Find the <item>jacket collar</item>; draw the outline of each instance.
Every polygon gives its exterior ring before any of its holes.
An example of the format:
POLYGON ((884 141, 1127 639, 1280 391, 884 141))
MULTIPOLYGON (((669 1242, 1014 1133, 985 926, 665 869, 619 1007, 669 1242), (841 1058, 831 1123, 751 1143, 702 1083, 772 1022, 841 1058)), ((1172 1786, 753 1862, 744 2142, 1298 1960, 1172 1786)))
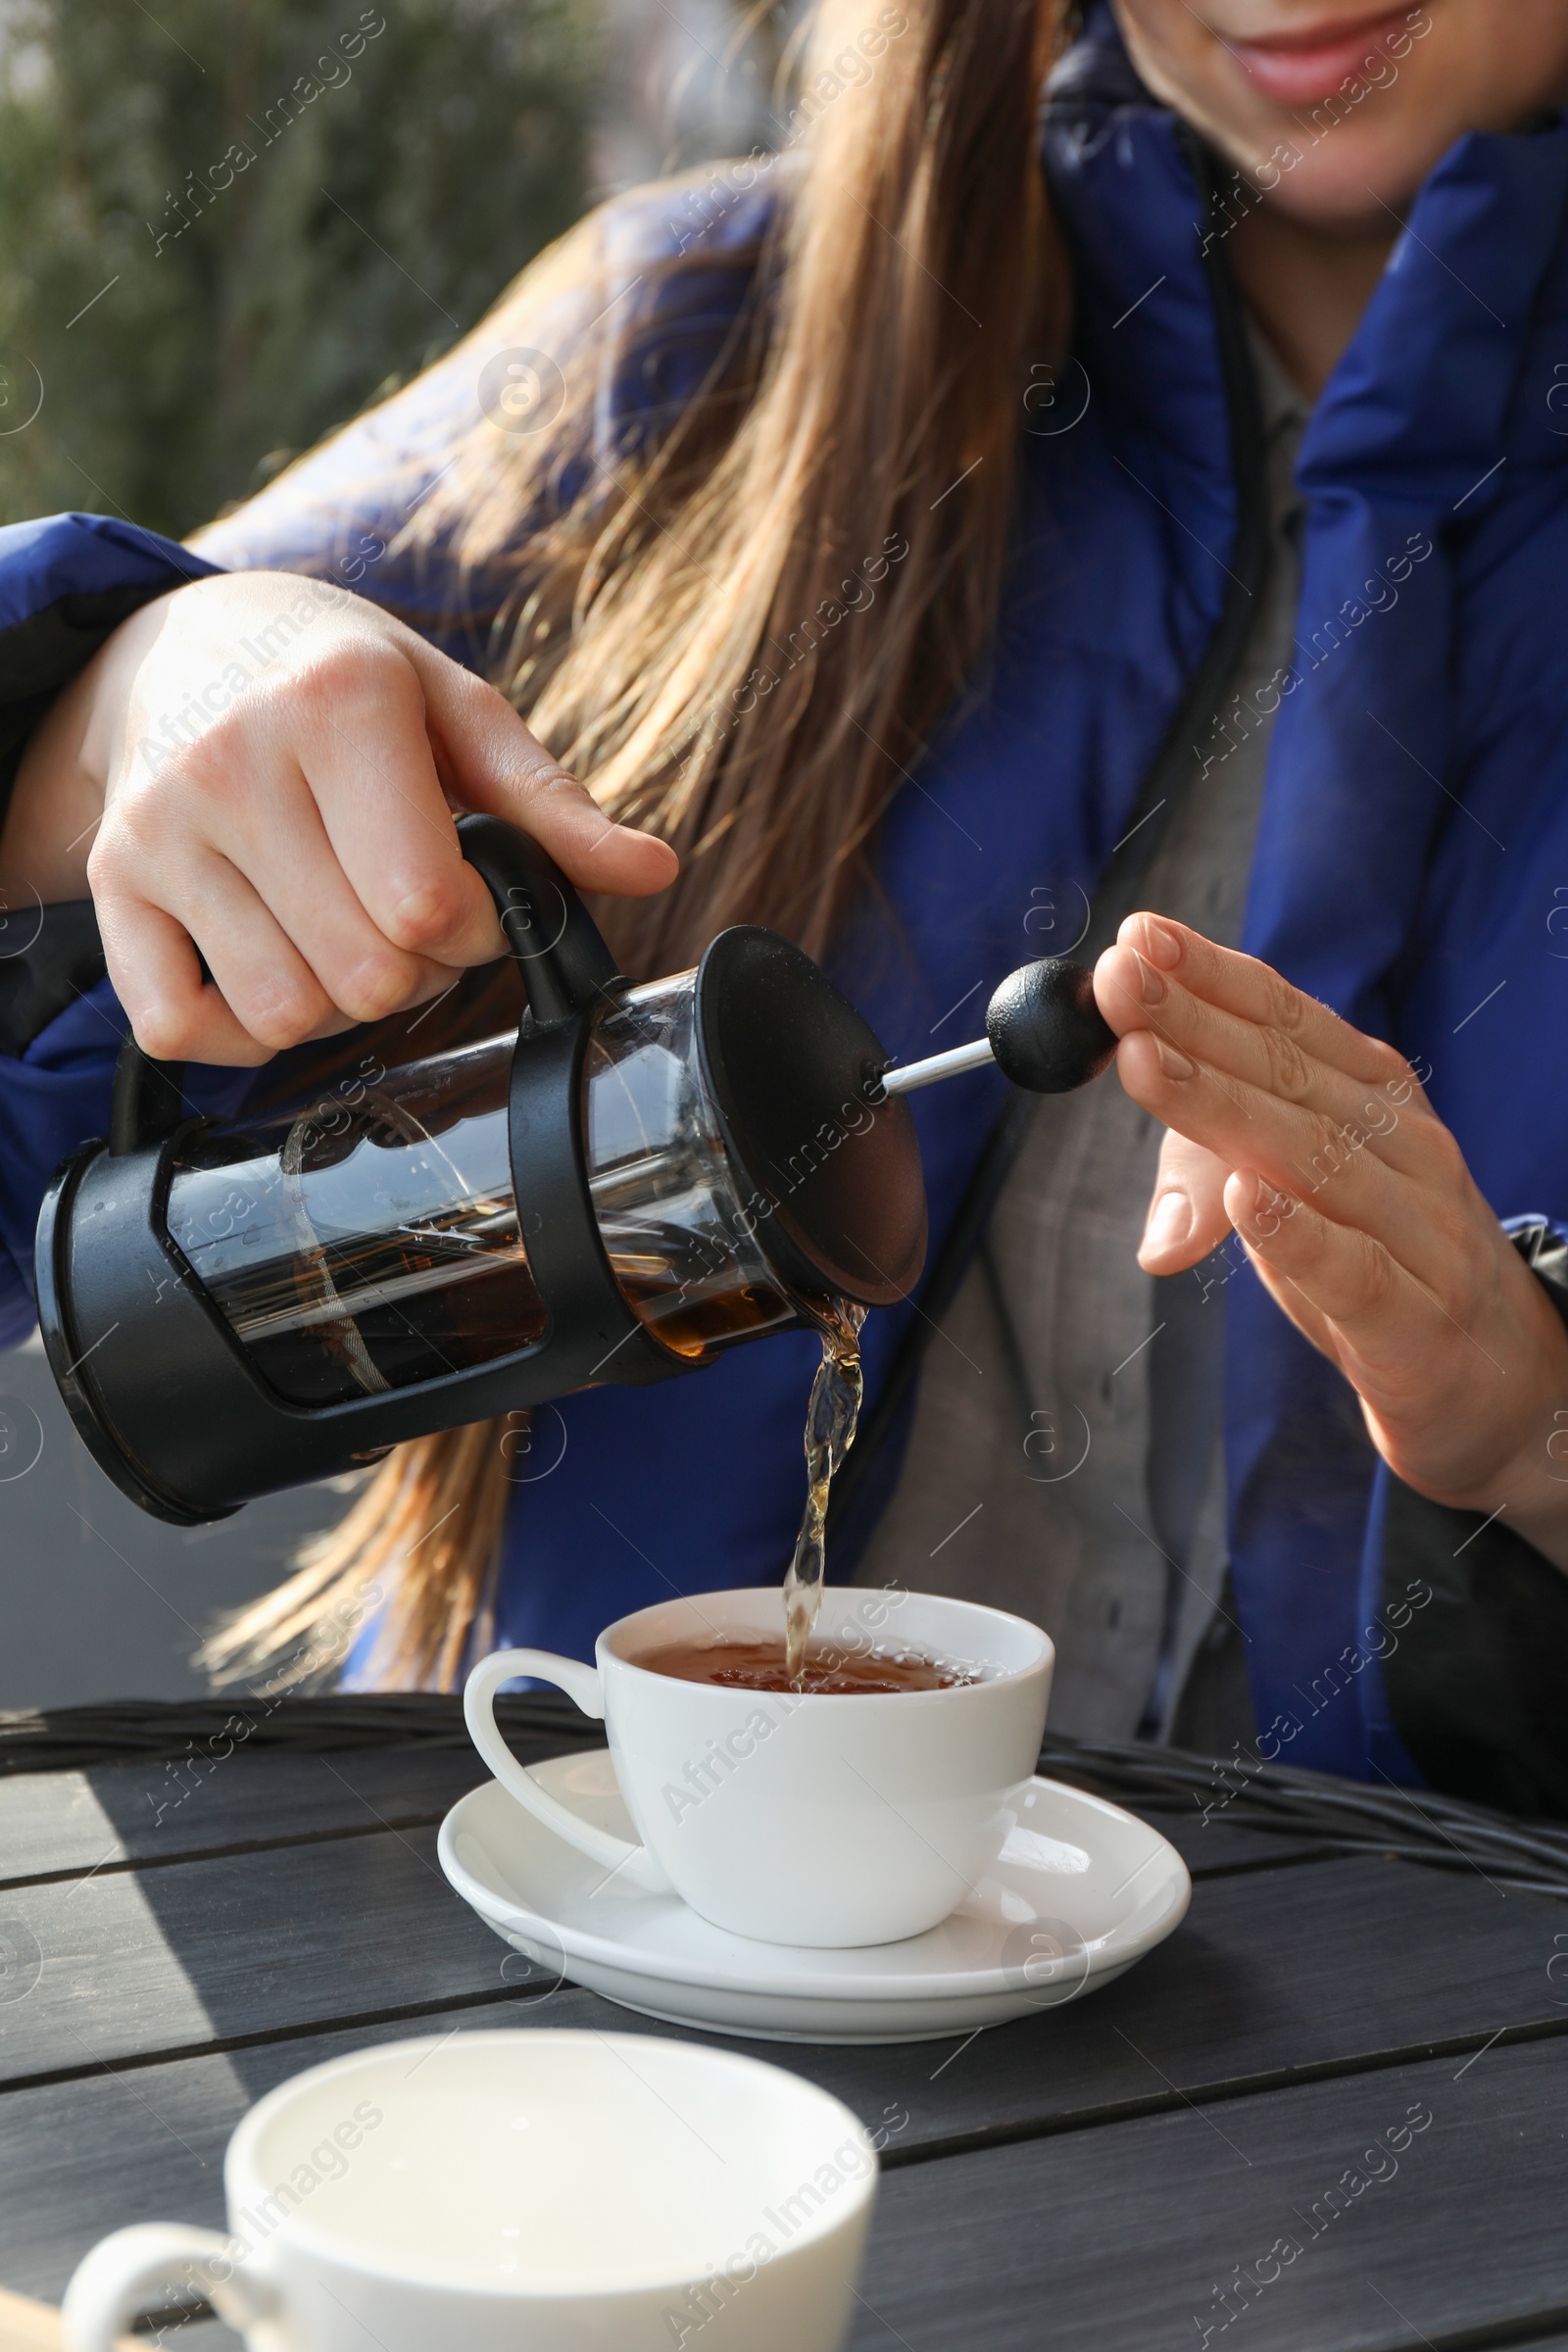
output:
MULTIPOLYGON (((1316 410, 1301 456, 1302 486, 1320 495, 1351 480, 1450 510, 1473 520, 1507 485, 1473 486, 1513 438, 1512 461, 1561 462, 1563 417, 1546 409, 1551 374, 1527 417, 1515 396, 1553 294, 1553 264, 1568 228, 1568 110, 1550 109, 1516 134, 1467 134, 1442 159, 1422 187, 1361 324, 1316 410)), ((1050 77, 1042 117, 1043 154, 1076 262, 1079 335, 1094 383, 1124 428, 1189 466, 1222 455, 1195 438, 1195 426, 1220 431, 1220 413, 1201 398, 1218 380, 1203 257, 1206 201, 1198 179, 1203 154, 1196 135, 1139 81, 1106 0, 1096 0, 1082 36, 1050 77)))

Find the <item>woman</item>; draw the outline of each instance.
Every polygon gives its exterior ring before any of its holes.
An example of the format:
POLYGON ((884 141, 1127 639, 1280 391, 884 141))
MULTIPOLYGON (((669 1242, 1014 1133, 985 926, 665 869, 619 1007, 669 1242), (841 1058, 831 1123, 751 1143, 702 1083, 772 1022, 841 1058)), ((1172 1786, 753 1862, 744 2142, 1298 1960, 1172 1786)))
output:
MULTIPOLYGON (((79 911, 91 886, 112 987, 149 1051, 189 1060, 202 1106, 237 1100, 236 1069, 376 1016, 395 1038, 499 945, 481 891, 456 856, 449 802, 517 817, 602 904, 626 969, 676 970, 725 921, 769 920, 820 954, 902 1058, 972 1032, 984 990, 1025 956, 1072 945, 1093 901, 1099 1002, 1120 1036, 1118 1077, 1022 1140, 986 1076, 915 1097, 939 1255, 931 1298, 866 1327, 873 1459, 835 1566, 844 1574, 896 1479, 917 1332, 952 1307, 920 1407, 989 1267, 994 1354, 1021 1377, 982 1417, 1061 1517, 949 1578, 1026 1599, 1058 1636, 1066 1728, 1168 1730, 1199 1650, 1238 1624, 1263 1755, 1568 1805, 1560 1706, 1568 1558, 1568 1339, 1551 1298, 1551 1216, 1568 1213, 1568 1107, 1544 1072, 1564 986, 1550 895, 1568 864, 1564 682, 1553 623, 1567 533, 1558 351, 1568 356, 1568 0, 1446 0, 1370 17, 1331 0, 1116 0, 1054 68, 1041 163, 1034 103, 1063 27, 1020 0, 843 0, 819 28, 784 156, 624 198, 589 219, 430 373, 182 552, 129 526, 84 517, 7 533, 17 778, 0 861, 9 888, 60 908, 30 965, 0 1091, 16 1319, 37 1196, 57 1152, 101 1125, 114 1038, 79 911), (1227 1547, 1203 1493, 1218 1409, 1215 1294, 1225 1318, 1227 1547), (1009 1219, 1059 1244, 1035 1289, 998 1265, 1009 1219), (1145 1271, 1208 1308, 1160 1317, 1145 1271), (1000 1193, 986 1265, 953 1298, 1000 1193)), ((748 1348, 702 1380, 579 1396, 541 1417, 530 1455, 494 1426, 412 1447, 379 1475, 306 1582, 243 1628, 264 1642, 344 1625, 344 1598, 377 1569, 390 1592, 374 1674, 450 1682, 474 1636, 586 1651, 600 1624, 665 1592, 775 1579, 794 1529, 809 1343, 748 1348)), ((861 1571, 938 1584, 967 1493, 950 1396, 861 1571)), ((1006 1515, 981 1485, 964 1526, 1006 1515)))

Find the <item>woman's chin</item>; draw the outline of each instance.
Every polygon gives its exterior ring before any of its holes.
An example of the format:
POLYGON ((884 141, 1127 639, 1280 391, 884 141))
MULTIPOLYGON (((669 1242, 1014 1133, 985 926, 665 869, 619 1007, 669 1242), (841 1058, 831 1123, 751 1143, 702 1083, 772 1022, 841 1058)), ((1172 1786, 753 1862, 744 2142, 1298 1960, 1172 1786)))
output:
POLYGON ((1351 236, 1384 235, 1405 212, 1451 140, 1418 120, 1407 124, 1388 120, 1345 126, 1310 147, 1294 124, 1262 171, 1264 200, 1274 210, 1305 227, 1351 236), (1287 164, 1293 147, 1298 161, 1287 164))

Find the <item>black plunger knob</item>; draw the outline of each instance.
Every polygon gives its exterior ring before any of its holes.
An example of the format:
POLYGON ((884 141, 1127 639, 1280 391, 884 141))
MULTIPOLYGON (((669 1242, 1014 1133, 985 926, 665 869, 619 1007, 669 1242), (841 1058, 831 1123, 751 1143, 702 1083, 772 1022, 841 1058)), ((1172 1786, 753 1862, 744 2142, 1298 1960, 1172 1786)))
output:
POLYGON ((1082 965, 1056 958, 1046 958, 1015 970, 994 993, 987 1009, 986 1030, 996 1062, 1009 1081, 1028 1091, 1052 1094, 1072 1091, 1098 1076, 1111 1060, 1118 1041, 1096 1004, 1091 972, 1082 965))

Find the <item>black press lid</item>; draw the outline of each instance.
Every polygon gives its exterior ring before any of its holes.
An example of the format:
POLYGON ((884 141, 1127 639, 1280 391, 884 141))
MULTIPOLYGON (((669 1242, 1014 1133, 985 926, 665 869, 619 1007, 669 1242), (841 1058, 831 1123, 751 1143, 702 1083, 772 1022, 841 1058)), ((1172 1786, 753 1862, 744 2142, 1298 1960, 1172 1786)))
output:
POLYGON ((800 1289, 837 1293, 868 1306, 893 1304, 908 1295, 923 1268, 927 1237, 926 1205, 917 1134, 906 1102, 879 1096, 881 1075, 891 1058, 868 1025, 807 955, 765 928, 739 925, 715 937, 702 959, 695 988, 704 1072, 729 1154, 757 1196, 757 1239, 781 1274, 800 1289))

